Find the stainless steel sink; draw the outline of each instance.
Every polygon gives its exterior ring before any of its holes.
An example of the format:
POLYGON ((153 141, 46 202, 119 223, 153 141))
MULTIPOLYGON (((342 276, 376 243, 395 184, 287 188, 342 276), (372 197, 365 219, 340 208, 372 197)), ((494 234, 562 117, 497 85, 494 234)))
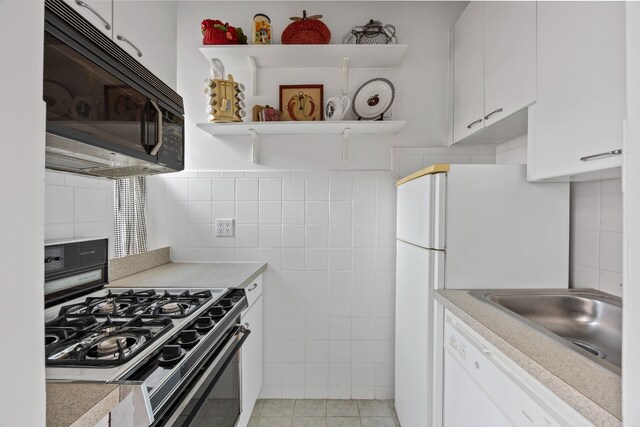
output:
POLYGON ((523 318, 524 321, 548 336, 619 375, 621 367, 622 321, 622 299, 596 291, 575 289, 563 289, 561 290, 494 290, 470 291, 470 294, 500 309, 523 318))

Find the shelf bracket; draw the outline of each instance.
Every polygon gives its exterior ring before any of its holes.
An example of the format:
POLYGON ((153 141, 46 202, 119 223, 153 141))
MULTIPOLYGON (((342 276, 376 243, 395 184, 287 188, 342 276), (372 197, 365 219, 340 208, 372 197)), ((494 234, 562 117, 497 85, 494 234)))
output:
POLYGON ((345 128, 342 133, 342 158, 343 162, 350 162, 350 153, 349 138, 351 129, 349 128, 345 128))
POLYGON ((254 56, 249 56, 248 58, 251 71, 252 87, 252 95, 256 97, 258 92, 257 87, 257 67, 256 63, 255 58, 254 56))
POLYGON ((251 151, 251 162, 255 164, 259 164, 260 159, 259 158, 259 134, 253 129, 249 129, 248 131, 251 136, 251 144, 252 142, 251 151))
POLYGON ((348 85, 349 57, 344 56, 346 57, 343 57, 342 68, 342 95, 348 95, 348 85))

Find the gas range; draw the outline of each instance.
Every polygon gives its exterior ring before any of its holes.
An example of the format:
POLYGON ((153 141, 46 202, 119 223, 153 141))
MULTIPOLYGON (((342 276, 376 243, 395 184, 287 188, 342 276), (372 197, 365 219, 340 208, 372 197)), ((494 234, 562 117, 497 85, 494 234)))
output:
POLYGON ((47 379, 106 381, 120 380, 142 362, 156 353, 166 343, 176 337, 183 337, 179 345, 194 347, 188 340, 197 340, 221 323, 230 310, 244 296, 224 288, 203 289, 153 289, 137 290, 112 288, 98 291, 49 308, 45 310, 45 358, 47 379))
MULTIPOLYGON (((228 372, 233 377, 232 369, 227 369, 231 359, 237 360, 237 353, 250 331, 240 325, 240 315, 248 305, 244 289, 212 288, 128 289, 120 288, 100 289, 78 296, 77 283, 83 276, 92 281, 96 276, 81 270, 97 271, 95 262, 85 268, 72 257, 81 252, 92 252, 83 247, 80 251, 71 244, 66 244, 59 252, 66 254, 57 262, 66 261, 66 266, 58 268, 56 278, 45 284, 53 287, 57 302, 45 309, 45 360, 47 381, 89 381, 111 383, 142 384, 149 421, 162 426, 174 414, 184 410, 186 401, 196 399, 190 395, 192 388, 204 381, 203 373, 211 370, 228 372), (61 280, 76 284, 67 291, 76 296, 59 299, 64 292, 57 283, 61 280), (67 268, 70 275, 64 275, 67 268)), ((216 372, 216 380, 222 374, 216 372)))

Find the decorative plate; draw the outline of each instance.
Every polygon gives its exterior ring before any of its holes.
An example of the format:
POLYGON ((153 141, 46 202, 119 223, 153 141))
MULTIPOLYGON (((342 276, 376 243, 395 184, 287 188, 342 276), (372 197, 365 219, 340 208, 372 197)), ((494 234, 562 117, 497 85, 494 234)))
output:
POLYGON ((353 99, 352 108, 355 116, 361 120, 375 120, 381 118, 385 112, 387 112, 394 102, 395 94, 395 89, 393 85, 388 79, 382 78, 375 78, 364 83, 356 92, 353 99))
POLYGON ((63 117, 70 115, 68 109, 63 104, 63 102, 71 103, 73 96, 70 90, 66 86, 59 82, 45 78, 43 82, 43 98, 46 103, 47 108, 50 112, 63 117))

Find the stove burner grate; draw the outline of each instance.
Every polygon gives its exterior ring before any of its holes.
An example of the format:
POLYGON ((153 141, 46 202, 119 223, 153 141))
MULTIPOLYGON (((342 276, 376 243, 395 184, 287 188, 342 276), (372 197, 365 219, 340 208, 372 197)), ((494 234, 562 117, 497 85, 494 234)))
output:
POLYGON ((153 319, 144 319, 140 317, 136 317, 128 321, 113 320, 108 316, 105 322, 98 322, 94 316, 84 316, 76 319, 58 318, 46 324, 45 336, 50 336, 51 342, 45 348, 47 365, 67 365, 106 366, 119 365, 126 362, 136 355, 150 343, 173 327, 173 323, 169 317, 163 316, 153 319), (78 325, 77 329, 63 325, 78 325))

